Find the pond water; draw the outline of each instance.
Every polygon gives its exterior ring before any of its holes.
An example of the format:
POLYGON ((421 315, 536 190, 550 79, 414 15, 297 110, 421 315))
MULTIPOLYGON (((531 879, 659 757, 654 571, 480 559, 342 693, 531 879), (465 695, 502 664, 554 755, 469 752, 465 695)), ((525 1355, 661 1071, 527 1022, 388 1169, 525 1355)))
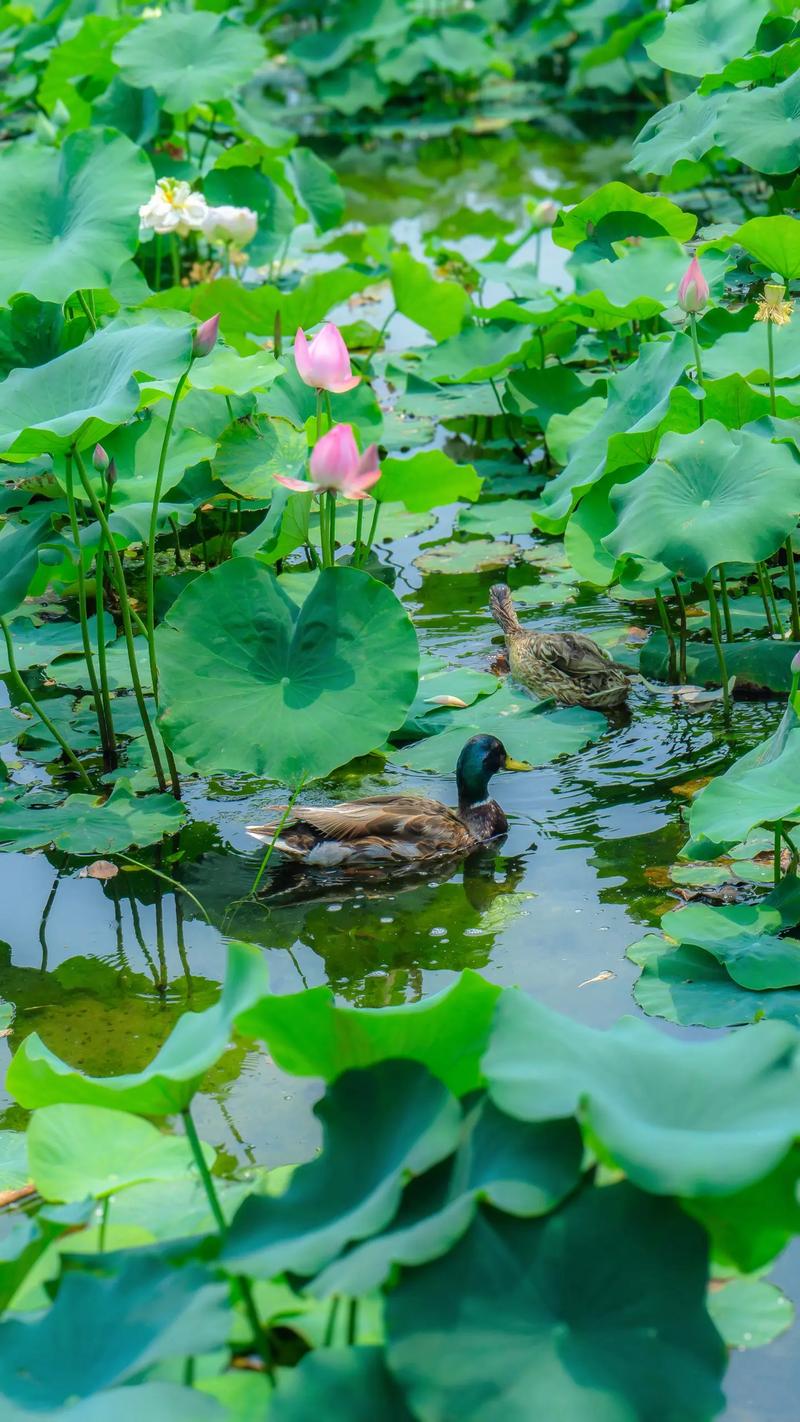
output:
MULTIPOLYGON (((263 902, 244 902, 264 851, 244 831, 284 798, 273 784, 231 778, 187 786, 193 824, 180 838, 185 858, 141 856, 192 891, 209 916, 164 880, 130 866, 107 883, 79 876, 79 865, 59 854, 0 855, 0 892, 4 908, 0 944, 0 996, 16 1004, 16 1021, 3 1053, 34 1028, 59 1055, 94 1073, 136 1070, 149 1059, 183 1009, 207 1005, 223 973, 226 941, 244 939, 263 945, 276 993, 328 983, 343 1000, 370 1007, 413 1000, 444 987, 467 966, 502 984, 518 984, 552 1007, 600 1028, 637 1009, 630 994, 636 971, 624 952, 672 903, 667 873, 686 837, 682 816, 687 782, 718 773, 776 724, 781 709, 776 702, 739 703, 730 728, 716 707, 693 711, 676 704, 669 690, 637 684, 626 716, 583 752, 527 774, 498 775, 492 787, 511 821, 507 840, 472 864, 393 884, 376 881, 350 890, 290 872, 276 857, 268 872, 263 902)), ((354 218, 372 223, 392 220, 396 234, 413 246, 449 212, 488 204, 522 224, 522 195, 532 181, 568 202, 619 172, 622 150, 612 141, 593 147, 501 137, 460 142, 437 140, 418 148, 345 151, 337 160, 354 218)), ((200 1134, 233 1161, 275 1164, 311 1156, 318 1142, 311 1087, 280 1075, 263 1050, 237 1045, 225 1056, 196 1105, 200 1134)), ((427 531, 380 547, 396 573, 396 590, 416 624, 424 653, 487 670, 501 642, 487 609, 488 589, 498 574, 421 574, 413 559, 450 535, 456 510, 444 508, 427 531)), ((794 1333, 768 1348, 734 1358, 728 1381, 729 1419, 778 1419, 796 1379, 794 1333)), ((547 630, 580 629, 611 643, 630 628, 648 628, 649 608, 573 590, 567 601, 530 610, 524 617, 547 630)), ((326 802, 399 786, 453 802, 453 777, 406 773, 373 757, 315 786, 301 797, 326 802)), ((560 277, 565 254, 544 239, 543 272, 560 277)), ((409 321, 394 321, 389 343, 419 342, 420 332, 409 321)), ((537 583, 543 564, 529 563, 509 574, 512 585, 537 583)), ((799 1298, 789 1254, 774 1273, 799 1298)), ((467 259, 481 256, 490 243, 474 236, 460 245, 467 259)), ((0 1125, 19 1127, 24 1113, 8 1105, 0 1125)), ((379 301, 365 313, 379 326, 388 309, 379 301)), ((514 542, 533 549, 534 537, 515 535, 514 542)))

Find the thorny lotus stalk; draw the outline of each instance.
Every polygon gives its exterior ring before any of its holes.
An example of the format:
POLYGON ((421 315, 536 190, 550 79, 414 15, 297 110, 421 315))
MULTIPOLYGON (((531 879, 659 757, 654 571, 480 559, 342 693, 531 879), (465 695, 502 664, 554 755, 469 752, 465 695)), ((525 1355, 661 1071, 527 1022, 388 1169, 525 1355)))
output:
POLYGON ((144 698, 137 662, 131 615, 123 566, 103 508, 92 487, 79 452, 76 447, 74 456, 80 479, 108 545, 121 614, 134 694, 150 752, 158 786, 162 792, 166 790, 166 781, 157 743, 144 698))

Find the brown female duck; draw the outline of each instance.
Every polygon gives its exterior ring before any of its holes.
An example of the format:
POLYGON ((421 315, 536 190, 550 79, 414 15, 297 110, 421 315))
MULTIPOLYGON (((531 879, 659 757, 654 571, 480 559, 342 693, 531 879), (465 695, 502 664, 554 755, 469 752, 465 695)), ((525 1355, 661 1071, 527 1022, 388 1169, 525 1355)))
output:
MULTIPOLYGON (((403 794, 368 797, 324 807, 302 807, 281 827, 274 846, 288 856, 322 868, 356 864, 399 863, 457 855, 466 857, 481 845, 505 833, 509 825, 502 809, 488 794, 488 781, 500 769, 529 770, 529 764, 512 759, 496 737, 478 734, 466 742, 456 765, 458 809, 425 797, 403 794)), ((271 843, 279 826, 283 807, 276 807, 276 818, 262 826, 248 826, 248 833, 260 840, 271 843)))
POLYGON ((625 670, 613 662, 590 637, 577 633, 541 633, 523 628, 517 615, 509 588, 499 584, 490 589, 490 612, 504 632, 510 670, 515 679, 541 697, 552 697, 560 704, 570 706, 578 705, 595 709, 619 707, 628 699, 629 683, 625 670))

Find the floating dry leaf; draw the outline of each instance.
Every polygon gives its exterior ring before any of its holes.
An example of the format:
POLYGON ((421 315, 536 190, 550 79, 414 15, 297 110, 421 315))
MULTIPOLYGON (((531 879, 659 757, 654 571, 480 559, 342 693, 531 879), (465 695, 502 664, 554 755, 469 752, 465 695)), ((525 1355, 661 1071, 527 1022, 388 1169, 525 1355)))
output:
POLYGON ((461 709, 467 707, 468 703, 456 696, 445 694, 441 694, 426 699, 425 704, 428 704, 461 709))
POLYGON ((80 869, 78 877, 87 877, 99 880, 109 880, 117 876, 119 869, 115 864, 109 861, 100 859, 80 869))
POLYGON ((674 795, 680 795, 691 798, 697 794, 704 786, 708 784, 713 777, 709 776, 704 776, 685 782, 670 787, 670 792, 674 795))
POLYGON ((610 970, 603 970, 596 975, 578 984, 578 988, 600 982, 616 978, 616 974, 610 970))

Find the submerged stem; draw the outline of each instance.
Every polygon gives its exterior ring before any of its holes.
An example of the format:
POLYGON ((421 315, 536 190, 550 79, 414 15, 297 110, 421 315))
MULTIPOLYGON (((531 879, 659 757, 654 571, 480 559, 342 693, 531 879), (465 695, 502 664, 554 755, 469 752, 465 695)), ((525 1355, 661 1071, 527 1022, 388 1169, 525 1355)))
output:
POLYGON ((687 619, 685 602, 678 578, 672 578, 672 583, 679 609, 679 662, 678 675, 682 684, 686 684, 688 678, 687 669, 687 619))
POLYGON ((172 399, 163 436, 153 496, 145 555, 146 605, 146 622, 151 680, 154 698, 158 703, 158 671, 155 644, 155 549, 159 509, 169 443, 173 427, 178 404, 192 365, 191 358, 189 365, 178 381, 172 399))
POLYGON ((277 825, 271 841, 267 849, 250 891, 251 897, 256 894, 262 878, 268 866, 282 829, 290 815, 303 786, 305 777, 301 777, 289 800, 277 825))
POLYGON ((718 570, 725 628, 726 641, 734 641, 734 634, 727 585, 727 581, 724 566, 720 564, 718 570))
POLYGON ((774 866, 773 875, 775 887, 780 883, 781 875, 781 849, 782 827, 782 821, 778 820, 774 827, 774 866))
POLYGON ((661 624, 668 644, 669 666, 669 681, 674 683, 676 675, 676 650, 674 636, 669 620, 663 597, 659 588, 655 588, 655 595, 656 603, 661 624))
POLYGON ((103 701, 95 667, 88 624, 88 611, 86 581, 74 493, 72 457, 68 452, 66 459, 66 487, 69 519, 77 560, 77 577, 80 632, 89 683, 93 699, 103 752, 104 765, 107 770, 112 768, 113 757, 103 701))
POLYGON ((791 606, 791 620, 792 638, 796 641, 800 640, 800 605, 798 601, 798 590, 794 554, 791 535, 786 539, 785 546, 791 606))

